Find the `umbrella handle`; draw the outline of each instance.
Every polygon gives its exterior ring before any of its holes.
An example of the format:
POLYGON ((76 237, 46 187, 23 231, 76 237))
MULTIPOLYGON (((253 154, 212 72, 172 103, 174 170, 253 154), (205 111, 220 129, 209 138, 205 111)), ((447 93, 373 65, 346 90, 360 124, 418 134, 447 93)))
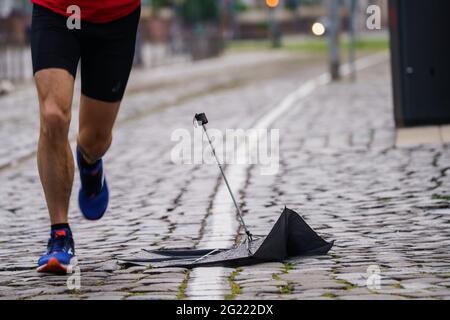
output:
POLYGON ((208 120, 205 113, 198 113, 200 114, 195 114, 194 119, 194 125, 196 124, 202 126, 208 124, 208 120))

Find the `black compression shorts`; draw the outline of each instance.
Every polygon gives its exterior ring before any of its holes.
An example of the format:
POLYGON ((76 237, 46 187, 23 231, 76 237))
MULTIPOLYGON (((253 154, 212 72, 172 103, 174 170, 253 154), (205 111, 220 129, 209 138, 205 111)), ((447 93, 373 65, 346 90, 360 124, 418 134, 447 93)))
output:
POLYGON ((79 62, 81 59, 81 73, 82 93, 91 98, 107 102, 117 102, 122 100, 126 87, 133 62, 137 29, 140 16, 140 6, 135 12, 121 19, 108 23, 99 24, 82 21, 81 28, 72 30, 67 27, 67 18, 41 6, 35 4, 33 8, 31 44, 32 50, 33 70, 34 74, 43 69, 58 68, 67 70, 75 79, 79 62))

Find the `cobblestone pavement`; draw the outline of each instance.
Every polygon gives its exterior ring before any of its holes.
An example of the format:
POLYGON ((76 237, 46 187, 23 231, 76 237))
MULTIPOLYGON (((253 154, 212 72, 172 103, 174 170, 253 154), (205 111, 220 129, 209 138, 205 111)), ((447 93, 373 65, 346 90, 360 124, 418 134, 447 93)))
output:
MULTIPOLYGON (((206 111, 214 128, 246 128, 306 80, 325 71, 319 57, 295 56, 284 54, 255 56, 242 56, 189 67, 183 77, 183 68, 160 75, 137 74, 125 101, 111 150, 106 157, 106 168, 112 190, 111 208, 101 221, 92 223, 82 219, 73 196, 70 214, 81 272, 81 288, 70 290, 66 284, 68 277, 41 275, 34 270, 37 257, 42 253, 48 236, 47 214, 33 156, 37 128, 31 93, 8 97, 9 104, 0 122, 2 168, 0 176, 0 299, 165 299, 206 297, 216 289, 213 284, 205 284, 200 292, 191 291, 192 272, 181 268, 151 269, 136 267, 125 269, 117 264, 113 255, 131 253, 141 249, 198 247, 205 235, 207 219, 212 215, 211 204, 220 181, 216 166, 210 165, 175 165, 170 161, 171 133, 178 128, 191 129, 194 112, 206 111)), ((446 298, 450 296, 449 252, 450 232, 446 226, 450 212, 448 190, 449 180, 446 176, 450 154, 447 148, 429 146, 401 149, 393 148, 394 138, 388 63, 360 72, 357 84, 345 81, 320 88, 277 121, 273 126, 280 129, 280 172, 272 176, 262 176, 254 165, 247 170, 246 185, 239 192, 248 224, 257 235, 267 233, 285 205, 300 212, 310 224, 326 238, 336 240, 335 246, 328 256, 297 259, 284 263, 268 263, 236 269, 225 269, 226 278, 220 280, 222 297, 230 299, 275 299, 446 298), (379 266, 382 286, 369 290, 366 285, 367 271, 370 265, 379 266)))

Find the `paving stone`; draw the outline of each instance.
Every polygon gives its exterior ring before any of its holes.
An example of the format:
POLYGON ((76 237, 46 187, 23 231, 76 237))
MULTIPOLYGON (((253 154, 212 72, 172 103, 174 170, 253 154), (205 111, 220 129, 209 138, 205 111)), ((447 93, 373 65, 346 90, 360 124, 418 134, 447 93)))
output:
POLYGON ((353 295, 343 296, 339 297, 339 299, 344 300, 405 300, 405 298, 400 296, 390 295, 377 294, 373 294, 371 295, 353 295))
POLYGON ((163 291, 168 292, 178 292, 179 290, 179 286, 177 285, 158 285, 154 284, 156 285, 151 285, 139 286, 131 289, 130 292, 159 292, 163 291))
POLYGON ((97 292, 99 293, 90 294, 81 297, 81 299, 86 300, 123 300, 126 296, 127 294, 125 293, 109 292, 97 292))
POLYGON ((132 295, 127 297, 126 300, 172 300, 176 299, 176 295, 164 294, 158 294, 150 293, 152 294, 136 295, 132 295))

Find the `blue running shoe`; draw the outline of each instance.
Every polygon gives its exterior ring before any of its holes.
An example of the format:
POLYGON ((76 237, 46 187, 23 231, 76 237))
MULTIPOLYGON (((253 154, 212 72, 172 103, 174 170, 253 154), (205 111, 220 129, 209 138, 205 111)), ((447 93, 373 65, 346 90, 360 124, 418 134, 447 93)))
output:
POLYGON ((74 243, 70 229, 66 228, 52 231, 48 242, 47 251, 38 261, 38 267, 37 271, 40 272, 62 274, 70 273, 72 263, 75 259, 74 243))
POLYGON ((86 161, 82 158, 82 154, 77 147, 77 160, 81 181, 81 187, 79 193, 78 201, 80 209, 86 219, 91 220, 98 220, 102 218, 108 206, 109 198, 109 192, 107 182, 103 172, 103 163, 101 159, 95 165, 86 165, 86 161))

